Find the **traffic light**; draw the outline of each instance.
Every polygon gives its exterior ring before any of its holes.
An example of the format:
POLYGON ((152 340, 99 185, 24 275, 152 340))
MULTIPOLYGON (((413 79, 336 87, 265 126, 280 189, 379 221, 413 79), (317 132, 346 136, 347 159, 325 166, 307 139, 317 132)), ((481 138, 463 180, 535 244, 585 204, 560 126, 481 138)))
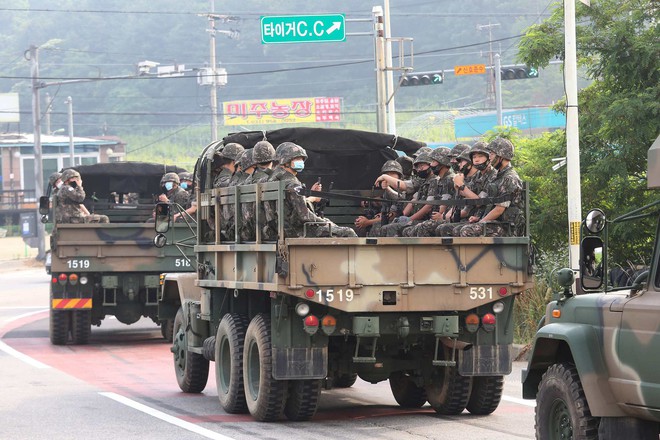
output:
POLYGON ((539 73, 537 68, 523 65, 513 65, 509 66, 501 66, 501 80, 512 80, 532 78, 538 78, 539 73))
POLYGON ((414 86, 429 85, 442 84, 444 81, 444 75, 442 71, 436 71, 434 72, 423 72, 411 73, 407 75, 403 75, 400 82, 402 86, 414 86))

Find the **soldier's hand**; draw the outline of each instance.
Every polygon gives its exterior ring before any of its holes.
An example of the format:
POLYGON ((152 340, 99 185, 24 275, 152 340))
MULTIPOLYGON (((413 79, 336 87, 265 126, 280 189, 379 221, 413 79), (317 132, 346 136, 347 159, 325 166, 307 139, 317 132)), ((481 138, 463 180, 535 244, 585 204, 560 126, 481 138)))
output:
POLYGON ((360 216, 356 218, 354 223, 357 228, 362 229, 366 228, 368 225, 369 220, 364 216, 360 216))
POLYGON ((384 189, 388 187, 388 183, 384 175, 380 175, 377 179, 374 184, 377 188, 381 188, 384 189))
POLYGON ((161 202, 169 202, 169 200, 165 194, 161 194, 158 196, 158 200, 161 202))
POLYGON ((474 216, 470 216, 468 220, 470 224, 471 223, 474 223, 479 222, 480 218, 481 217, 474 216))
POLYGON ((443 216, 444 215, 439 212, 433 212, 431 215, 431 219, 435 221, 442 221, 444 220, 443 216))
POLYGON ((322 184, 319 182, 315 182, 311 187, 311 191, 322 191, 322 184))
POLYGON ((464 183, 464 176, 462 173, 458 173, 460 174, 456 174, 453 178, 453 181, 455 186, 458 187, 462 186, 464 183))

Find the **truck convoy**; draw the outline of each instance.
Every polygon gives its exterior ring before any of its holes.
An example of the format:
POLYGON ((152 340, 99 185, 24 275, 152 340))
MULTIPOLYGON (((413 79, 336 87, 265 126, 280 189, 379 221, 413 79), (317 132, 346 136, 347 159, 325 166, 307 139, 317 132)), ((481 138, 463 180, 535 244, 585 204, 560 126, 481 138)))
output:
MULTIPOLYGON (((660 429, 660 372, 657 355, 660 351, 660 199, 643 207, 610 220, 598 209, 589 212, 581 227, 580 288, 586 294, 574 295, 572 291, 573 273, 569 268, 558 271, 558 279, 565 289, 547 307, 545 319, 535 337, 527 367, 523 374, 523 398, 536 399, 536 438, 541 440, 552 439, 614 439, 658 440, 660 429), (652 257, 650 266, 640 270, 631 277, 627 286, 617 287, 609 283, 608 242, 613 242, 608 233, 612 226, 630 221, 641 222, 655 221, 655 241, 649 237, 647 250, 652 257)), ((660 136, 648 151, 648 188, 657 190, 660 186, 660 136)), ((635 222, 628 227, 640 227, 635 222)))
MULTIPOLYGON (((192 247, 183 245, 158 248, 153 243, 153 214, 156 196, 162 192, 160 181, 164 173, 186 171, 178 167, 138 162, 117 162, 79 166, 75 168, 81 175, 86 196, 84 203, 89 212, 108 216, 110 223, 65 224, 56 222, 50 211, 48 197, 41 197, 40 210, 44 222, 53 221, 51 240, 50 339, 52 344, 63 345, 70 341, 74 344, 88 343, 92 325, 100 326, 106 315, 113 315, 123 324, 133 324, 144 316, 160 324, 163 337, 171 339, 173 321, 159 321, 157 315, 157 297, 160 284, 160 274, 165 271, 195 270, 192 247)), ((173 243, 183 243, 190 231, 184 224, 178 224, 170 230, 166 239, 173 243)), ((53 197, 52 212, 57 211, 57 197, 53 197)))
MULTIPOLYGON (((320 176, 326 185, 332 181, 334 189, 321 195, 329 199, 324 215, 339 226, 353 226, 354 219, 365 211, 360 202, 374 197, 373 185, 385 160, 397 158, 397 151, 411 155, 424 144, 396 136, 351 130, 298 128, 233 134, 205 148, 196 164, 197 194, 196 271, 191 273, 165 273, 158 297, 159 320, 174 320, 173 360, 178 384, 183 392, 198 393, 206 387, 210 365, 213 360, 220 404, 227 413, 249 413, 258 421, 276 421, 284 415, 289 420, 306 420, 315 415, 322 387, 350 387, 358 377, 372 384, 388 380, 395 399, 402 407, 419 408, 428 401, 436 413, 451 415, 467 411, 479 415, 491 414, 501 401, 503 377, 511 372, 514 300, 533 284, 533 258, 527 233, 518 237, 429 238, 331 237, 285 237, 283 220, 286 192, 281 182, 213 188, 213 154, 234 141, 249 149, 264 139, 276 146, 288 140, 305 148, 308 155, 302 180, 309 186, 320 176), (221 234, 224 207, 239 213, 245 208, 252 210, 258 226, 262 221, 266 204, 275 210, 277 237, 269 242, 258 227, 253 241, 243 241, 239 233, 241 216, 235 215, 235 234, 224 240, 221 234)), ((156 230, 165 233, 172 220, 164 205, 156 219, 156 230)))

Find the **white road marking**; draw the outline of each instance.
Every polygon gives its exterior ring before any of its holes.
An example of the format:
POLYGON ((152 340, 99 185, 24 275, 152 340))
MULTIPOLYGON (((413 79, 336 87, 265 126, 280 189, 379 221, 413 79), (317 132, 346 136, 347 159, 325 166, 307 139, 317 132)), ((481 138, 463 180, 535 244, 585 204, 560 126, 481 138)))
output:
POLYGON ((207 429, 197 425, 167 414, 155 409, 118 394, 110 392, 100 392, 99 394, 132 408, 179 427, 195 433, 210 439, 219 440, 235 440, 232 438, 207 429))
MULTIPOLYGON (((36 368, 42 369, 46 369, 51 368, 50 366, 40 362, 16 350, 4 343, 5 342, 0 341, 0 350, 36 368)), ((46 311, 47 309, 40 308, 40 309, 35 311, 22 314, 12 318, 3 324, 3 327, 12 322, 20 319, 46 311)), ((2 334, 1 329, 0 330, 0 334, 2 334)))
POLYGON ((530 407, 536 407, 536 403, 535 400, 528 400, 519 398, 511 397, 504 395, 503 394, 502 399, 502 400, 530 407))

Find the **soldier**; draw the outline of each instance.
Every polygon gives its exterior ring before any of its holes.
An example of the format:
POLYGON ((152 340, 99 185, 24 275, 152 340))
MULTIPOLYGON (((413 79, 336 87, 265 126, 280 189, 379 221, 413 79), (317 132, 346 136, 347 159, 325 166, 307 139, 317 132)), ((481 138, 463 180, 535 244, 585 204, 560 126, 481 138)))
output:
POLYGON ((57 203, 55 211, 55 218, 57 223, 109 223, 108 217, 104 215, 90 214, 86 208, 82 204, 86 196, 82 184, 82 180, 79 172, 74 169, 65 169, 61 176, 62 185, 57 193, 57 203))
POLYGON ((179 176, 175 172, 170 172, 163 175, 160 182, 163 192, 158 197, 158 201, 178 205, 185 209, 188 205, 189 201, 189 194, 179 186, 180 182, 179 176))
POLYGON ((413 159, 408 156, 404 155, 398 157, 394 160, 401 165, 403 174, 402 175, 402 180, 410 180, 412 175, 413 165, 413 159))
MULTIPOLYGON (((304 197, 297 192, 303 187, 296 175, 304 169, 304 162, 307 158, 307 153, 303 148, 292 142, 284 142, 277 148, 276 159, 279 163, 278 168, 271 177, 270 181, 286 181, 286 193, 284 203, 284 229, 286 237, 300 237, 304 235, 305 223, 315 222, 307 226, 308 235, 318 237, 336 236, 341 237, 357 237, 356 233, 351 228, 338 226, 326 219, 318 216, 308 207, 304 197)), ((270 229, 274 230, 274 226, 271 221, 270 229)))
MULTIPOLYGON (((453 186, 454 173, 451 169, 450 154, 449 148, 444 147, 440 147, 433 150, 431 154, 432 161, 431 166, 432 171, 438 177, 431 183, 426 200, 431 201, 450 200, 455 193, 453 186)), ((448 207, 444 205, 437 206, 425 205, 420 210, 425 210, 430 212, 430 218, 419 223, 404 229, 402 235, 409 237, 428 237, 433 235, 440 222, 444 221, 444 217, 448 207)))
MULTIPOLYGON (((376 206, 370 209, 363 215, 356 218, 354 223, 358 231, 358 236, 378 236, 383 222, 381 215, 388 215, 388 221, 394 216, 389 206, 376 206)), ((386 174, 396 179, 402 179, 403 175, 401 164, 394 160, 387 160, 381 169, 381 174, 386 174)), ((382 195, 382 199, 398 199, 398 194, 394 193, 391 189, 385 189, 382 195)))
POLYGON ((193 177, 192 173, 185 171, 178 174, 180 182, 180 187, 190 194, 194 193, 193 192, 193 177))
POLYGON ((250 184, 266 182, 272 174, 273 162, 275 158, 275 148, 267 141, 258 141, 253 148, 253 159, 256 164, 256 167, 251 177, 246 180, 245 184, 250 184))
POLYGON ((415 160, 419 155, 424 154, 430 154, 433 150, 433 148, 429 147, 425 145, 426 146, 421 147, 412 155, 415 160))
MULTIPOLYGON (((197 201, 195 191, 194 193, 193 175, 192 173, 185 171, 178 174, 180 182, 180 187, 188 193, 188 203, 184 212, 187 214, 186 218, 193 218, 197 210, 197 201)), ((173 219, 175 222, 180 220, 182 213, 174 213, 173 219)))
POLYGON ((509 199, 494 204, 485 210, 485 215, 478 220, 462 227, 460 231, 460 237, 490 236, 519 235, 524 232, 524 209, 522 197, 522 181, 510 164, 513 157, 514 147, 508 139, 497 137, 488 146, 495 156, 493 167, 497 170, 497 177, 488 185, 488 197, 503 197, 509 199), (489 223, 495 221, 499 223, 489 223))
MULTIPOLYGON (((432 183, 437 178, 431 169, 431 162, 433 162, 429 154, 423 153, 414 160, 414 166, 417 177, 410 180, 404 181, 399 180, 385 174, 380 175, 374 184, 378 187, 381 186, 385 188, 389 187, 400 191, 404 191, 409 195, 414 194, 413 200, 426 200, 432 183)), ((420 221, 428 219, 431 211, 431 205, 409 203, 403 210, 403 215, 397 218, 391 223, 381 228, 381 236, 393 237, 400 236, 404 228, 420 221)))
POLYGON ((454 146, 451 150, 449 155, 452 168, 452 170, 456 173, 460 172, 459 171, 458 157, 463 153, 469 150, 471 148, 467 144, 459 143, 454 146))
POLYGON ((55 197, 58 189, 62 186, 61 175, 61 173, 57 172, 53 172, 49 177, 49 182, 51 187, 51 191, 50 193, 52 197, 55 197))
POLYGON ((220 169, 214 180, 214 187, 217 188, 229 186, 232 177, 236 170, 236 162, 245 149, 238 143, 228 143, 227 145, 221 146, 221 149, 216 150, 215 154, 214 163, 218 163, 220 169))

